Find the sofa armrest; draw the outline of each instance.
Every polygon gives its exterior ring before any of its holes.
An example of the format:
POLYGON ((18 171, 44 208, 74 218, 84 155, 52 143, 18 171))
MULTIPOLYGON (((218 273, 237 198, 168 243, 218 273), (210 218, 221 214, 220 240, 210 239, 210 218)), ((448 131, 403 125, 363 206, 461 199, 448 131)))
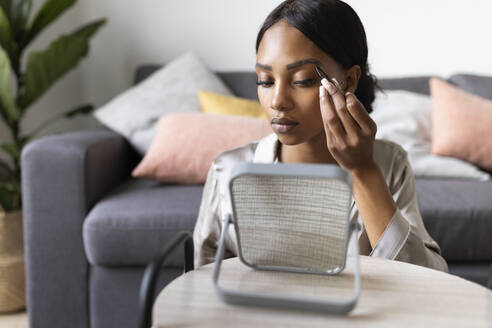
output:
POLYGON ((62 327, 69 323, 71 327, 89 327, 88 286, 89 269, 83 245, 82 234, 83 221, 93 205, 127 176, 135 162, 135 153, 122 136, 110 131, 99 130, 70 133, 42 138, 29 143, 23 150, 21 159, 22 171, 24 236, 26 265, 27 299, 28 314, 31 327, 62 327))

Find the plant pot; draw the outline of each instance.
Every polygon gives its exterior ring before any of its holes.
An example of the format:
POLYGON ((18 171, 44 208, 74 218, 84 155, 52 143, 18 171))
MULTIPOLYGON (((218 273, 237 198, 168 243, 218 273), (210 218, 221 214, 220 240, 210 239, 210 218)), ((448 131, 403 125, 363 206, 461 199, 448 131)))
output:
POLYGON ((25 280, 23 242, 22 213, 21 211, 4 212, 0 206, 0 313, 11 312, 21 310, 25 308, 25 280))

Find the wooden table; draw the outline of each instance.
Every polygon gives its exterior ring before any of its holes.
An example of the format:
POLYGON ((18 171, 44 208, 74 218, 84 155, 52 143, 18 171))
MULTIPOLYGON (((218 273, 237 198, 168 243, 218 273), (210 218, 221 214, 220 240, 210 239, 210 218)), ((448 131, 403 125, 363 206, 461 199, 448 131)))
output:
MULTIPOLYGON (((492 291, 477 284, 449 274, 419 266, 401 262, 361 256, 361 291, 360 298, 354 310, 347 316, 339 316, 306 312, 269 309, 228 305, 221 302, 214 293, 211 275, 213 264, 206 265, 179 277, 172 282, 159 294, 153 309, 153 327, 286 327, 436 327, 492 327, 492 291)), ((280 273, 255 271, 245 266, 236 258, 225 260, 222 265, 221 277, 219 282, 222 287, 253 291, 268 291, 289 293, 296 295, 322 297, 328 295, 342 297, 349 295, 353 284, 353 271, 352 258, 348 257, 347 268, 338 277, 324 277, 306 274, 280 273)))

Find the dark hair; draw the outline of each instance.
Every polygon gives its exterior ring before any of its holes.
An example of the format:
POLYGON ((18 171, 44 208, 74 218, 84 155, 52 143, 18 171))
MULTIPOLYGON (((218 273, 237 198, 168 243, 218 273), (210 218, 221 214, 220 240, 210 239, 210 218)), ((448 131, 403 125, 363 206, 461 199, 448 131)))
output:
POLYGON ((354 65, 359 65, 361 69, 361 74, 355 94, 365 107, 368 113, 372 113, 372 104, 375 98, 375 88, 381 89, 378 85, 376 77, 370 73, 367 61, 368 55, 367 39, 363 25, 355 11, 347 4, 339 0, 286 0, 279 5, 268 15, 257 36, 256 45, 256 52, 258 52, 259 45, 264 34, 270 27, 279 21, 283 20, 300 31, 326 53, 341 65, 344 69, 348 69, 354 65))

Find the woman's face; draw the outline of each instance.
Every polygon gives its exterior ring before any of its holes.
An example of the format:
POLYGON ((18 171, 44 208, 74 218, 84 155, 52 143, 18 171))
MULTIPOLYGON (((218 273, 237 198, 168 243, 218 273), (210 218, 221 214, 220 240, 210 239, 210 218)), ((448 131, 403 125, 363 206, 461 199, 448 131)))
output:
POLYGON ((330 77, 334 77, 341 83, 345 83, 345 72, 341 66, 319 48, 301 32, 284 21, 279 21, 268 29, 263 36, 258 49, 256 69, 258 85, 258 98, 271 124, 273 130, 277 135, 282 144, 295 145, 310 141, 314 138, 324 136, 324 131, 319 102, 319 92, 320 80, 316 73, 314 66, 317 62, 330 77), (289 124, 276 124, 276 122, 283 123, 289 124), (283 121, 278 119, 288 119, 283 121))

